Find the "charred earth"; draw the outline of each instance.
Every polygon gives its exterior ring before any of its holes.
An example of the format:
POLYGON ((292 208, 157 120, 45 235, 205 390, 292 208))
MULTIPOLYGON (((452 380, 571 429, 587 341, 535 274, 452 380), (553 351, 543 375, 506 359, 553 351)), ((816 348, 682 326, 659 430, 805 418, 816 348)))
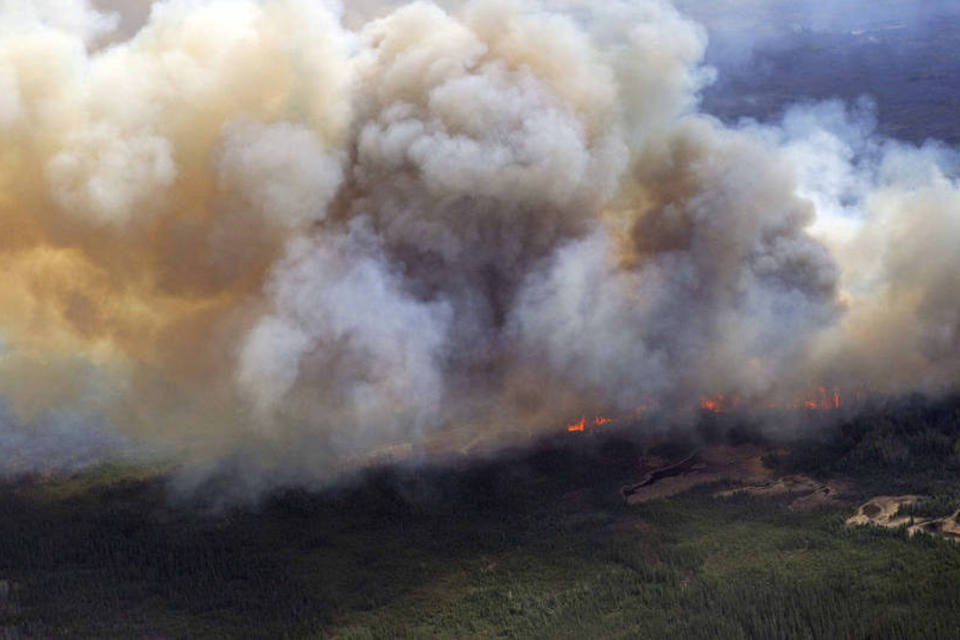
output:
POLYGON ((171 503, 166 469, 105 466, 75 474, 10 480, 0 495, 0 631, 5 638, 87 637, 96 638, 254 637, 415 638, 512 637, 783 638, 952 637, 960 623, 960 545, 941 536, 913 534, 907 527, 844 526, 863 504, 879 496, 916 495, 902 515, 918 519, 953 517, 960 502, 960 401, 915 400, 882 403, 800 441, 770 443, 733 415, 705 414, 694 436, 637 437, 637 425, 613 425, 584 432, 563 432, 534 446, 488 459, 427 468, 379 467, 336 489, 280 491, 259 504, 242 507, 171 503), (687 478, 680 488, 639 501, 630 498, 687 478), (831 499, 807 499, 826 487, 831 499))

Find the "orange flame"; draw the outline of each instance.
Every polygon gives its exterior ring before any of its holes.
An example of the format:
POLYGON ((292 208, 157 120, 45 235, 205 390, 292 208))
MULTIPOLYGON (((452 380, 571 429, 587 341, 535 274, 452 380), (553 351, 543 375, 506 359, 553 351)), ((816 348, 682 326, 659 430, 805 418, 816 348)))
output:
POLYGON ((568 425, 566 430, 569 432, 582 432, 586 430, 587 426, 598 427, 611 424, 615 421, 613 418, 602 416, 598 416, 589 421, 583 416, 579 421, 568 425))
POLYGON ((700 399, 700 405, 701 409, 715 413, 723 412, 724 404, 724 397, 721 393, 714 396, 700 399))
MULTIPOLYGON (((839 388, 835 387, 831 390, 821 385, 808 397, 787 404, 769 401, 759 405, 771 410, 792 409, 800 409, 826 411, 840 409, 842 402, 839 388)), ((716 413, 721 413, 738 409, 741 404, 741 400, 737 395, 729 398, 721 394, 706 396, 700 399, 699 405, 701 410, 716 413)))
MULTIPOLYGON (((738 410, 741 406, 774 410, 834 411, 840 409, 843 404, 839 387, 830 388, 821 384, 806 397, 787 403, 771 401, 753 403, 742 400, 740 396, 727 396, 722 394, 700 397, 699 406, 702 411, 719 414, 738 410)), ((632 414, 618 417, 597 416, 592 419, 581 417, 579 421, 566 426, 567 432, 583 432, 591 428, 609 425, 620 421, 643 418, 651 406, 646 402, 641 402, 632 414)), ((855 403, 861 400, 861 394, 857 393, 855 399, 855 403)))

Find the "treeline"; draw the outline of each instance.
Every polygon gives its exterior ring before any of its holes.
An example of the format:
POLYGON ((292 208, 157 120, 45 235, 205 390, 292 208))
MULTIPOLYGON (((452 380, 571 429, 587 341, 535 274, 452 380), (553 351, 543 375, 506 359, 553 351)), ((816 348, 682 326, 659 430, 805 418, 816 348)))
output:
MULTIPOLYGON (((791 499, 711 498, 718 487, 706 486, 667 500, 632 506, 623 504, 618 488, 638 478, 645 443, 610 429, 564 437, 534 449, 447 468, 384 468, 355 479, 353 484, 321 492, 291 490, 274 495, 256 508, 217 509, 169 504, 162 479, 129 469, 104 469, 71 477, 7 485, 0 493, 0 637, 180 638, 622 638, 952 638, 960 626, 960 545, 928 536, 908 539, 903 531, 843 527, 850 504, 800 512, 787 508, 791 499)), ((938 500, 956 486, 957 405, 944 402, 876 408, 838 426, 834 432, 795 446, 796 457, 779 460, 781 466, 817 475, 845 475, 884 490, 926 493, 938 500)), ((689 451, 690 441, 664 441, 654 450, 668 460, 689 451)), ((945 501, 916 507, 941 509, 945 501)))
POLYGON ((844 476, 854 479, 868 492, 912 492, 938 496, 946 501, 960 498, 960 400, 957 396, 935 399, 917 396, 907 398, 877 401, 856 414, 803 441, 791 444, 791 455, 778 462, 787 470, 825 475, 844 476))

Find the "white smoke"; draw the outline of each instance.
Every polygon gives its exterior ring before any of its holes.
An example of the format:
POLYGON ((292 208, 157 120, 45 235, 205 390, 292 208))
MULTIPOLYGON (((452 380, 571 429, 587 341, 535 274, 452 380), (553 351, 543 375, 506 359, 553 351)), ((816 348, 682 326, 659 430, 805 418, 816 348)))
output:
POLYGON ((115 33, 116 19, 73 0, 59 13, 37 3, 0 4, 0 225, 2 337, 10 347, 0 358, 0 387, 21 422, 56 411, 100 415, 132 441, 178 448, 192 484, 224 465, 243 471, 247 488, 278 482, 320 482, 376 451, 399 446, 422 452, 472 447, 480 440, 502 444, 588 411, 628 412, 640 404, 680 414, 706 395, 725 393, 757 401, 789 401, 820 383, 866 387, 883 391, 934 390, 955 385, 960 357, 959 264, 950 244, 960 224, 955 152, 940 146, 910 147, 875 136, 870 106, 815 105, 795 108, 778 124, 726 126, 698 111, 698 94, 714 74, 703 66, 706 32, 662 0, 586 4, 575 1, 366 2, 347 8, 304 0, 155 2, 141 26, 127 12, 115 33), (79 360, 104 377, 94 400, 83 384, 68 384, 79 360))
POLYGON ((345 236, 293 241, 266 290, 273 308, 248 334, 241 353, 238 380, 261 412, 270 411, 297 424, 322 423, 331 431, 339 424, 351 425, 334 439, 349 452, 360 452, 372 440, 414 435, 418 429, 435 423, 443 398, 443 381, 438 367, 450 312, 442 303, 423 303, 403 292, 401 278, 389 271, 376 238, 357 221, 345 236))
POLYGON ((268 125, 250 122, 236 121, 228 124, 223 131, 223 151, 219 163, 219 188, 226 193, 235 194, 238 201, 230 204, 234 207, 249 209, 259 218, 292 227, 322 220, 343 179, 342 161, 339 155, 328 150, 310 129, 284 122, 268 125))

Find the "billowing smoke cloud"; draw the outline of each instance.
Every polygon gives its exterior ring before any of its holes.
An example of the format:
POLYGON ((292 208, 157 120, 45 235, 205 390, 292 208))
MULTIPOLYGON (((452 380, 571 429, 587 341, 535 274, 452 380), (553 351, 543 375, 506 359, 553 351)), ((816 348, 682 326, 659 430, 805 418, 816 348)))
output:
POLYGON ((15 415, 6 422, 42 426, 53 413, 112 424, 126 442, 180 452, 187 486, 227 466, 256 488, 279 482, 322 482, 377 451, 399 447, 418 453, 511 441, 587 411, 688 410, 703 395, 725 393, 755 400, 789 400, 822 383, 896 391, 950 387, 960 372, 960 263, 951 245, 960 224, 960 201, 948 148, 902 146, 874 136, 867 113, 832 105, 795 110, 780 125, 727 127, 697 111, 699 93, 713 75, 702 64, 706 33, 663 0, 603 3, 512 1, 359 3, 348 8, 310 0, 155 2, 141 27, 81 3, 6 3, 0 17, 0 254, 5 276, 0 285, 0 389, 15 415))

